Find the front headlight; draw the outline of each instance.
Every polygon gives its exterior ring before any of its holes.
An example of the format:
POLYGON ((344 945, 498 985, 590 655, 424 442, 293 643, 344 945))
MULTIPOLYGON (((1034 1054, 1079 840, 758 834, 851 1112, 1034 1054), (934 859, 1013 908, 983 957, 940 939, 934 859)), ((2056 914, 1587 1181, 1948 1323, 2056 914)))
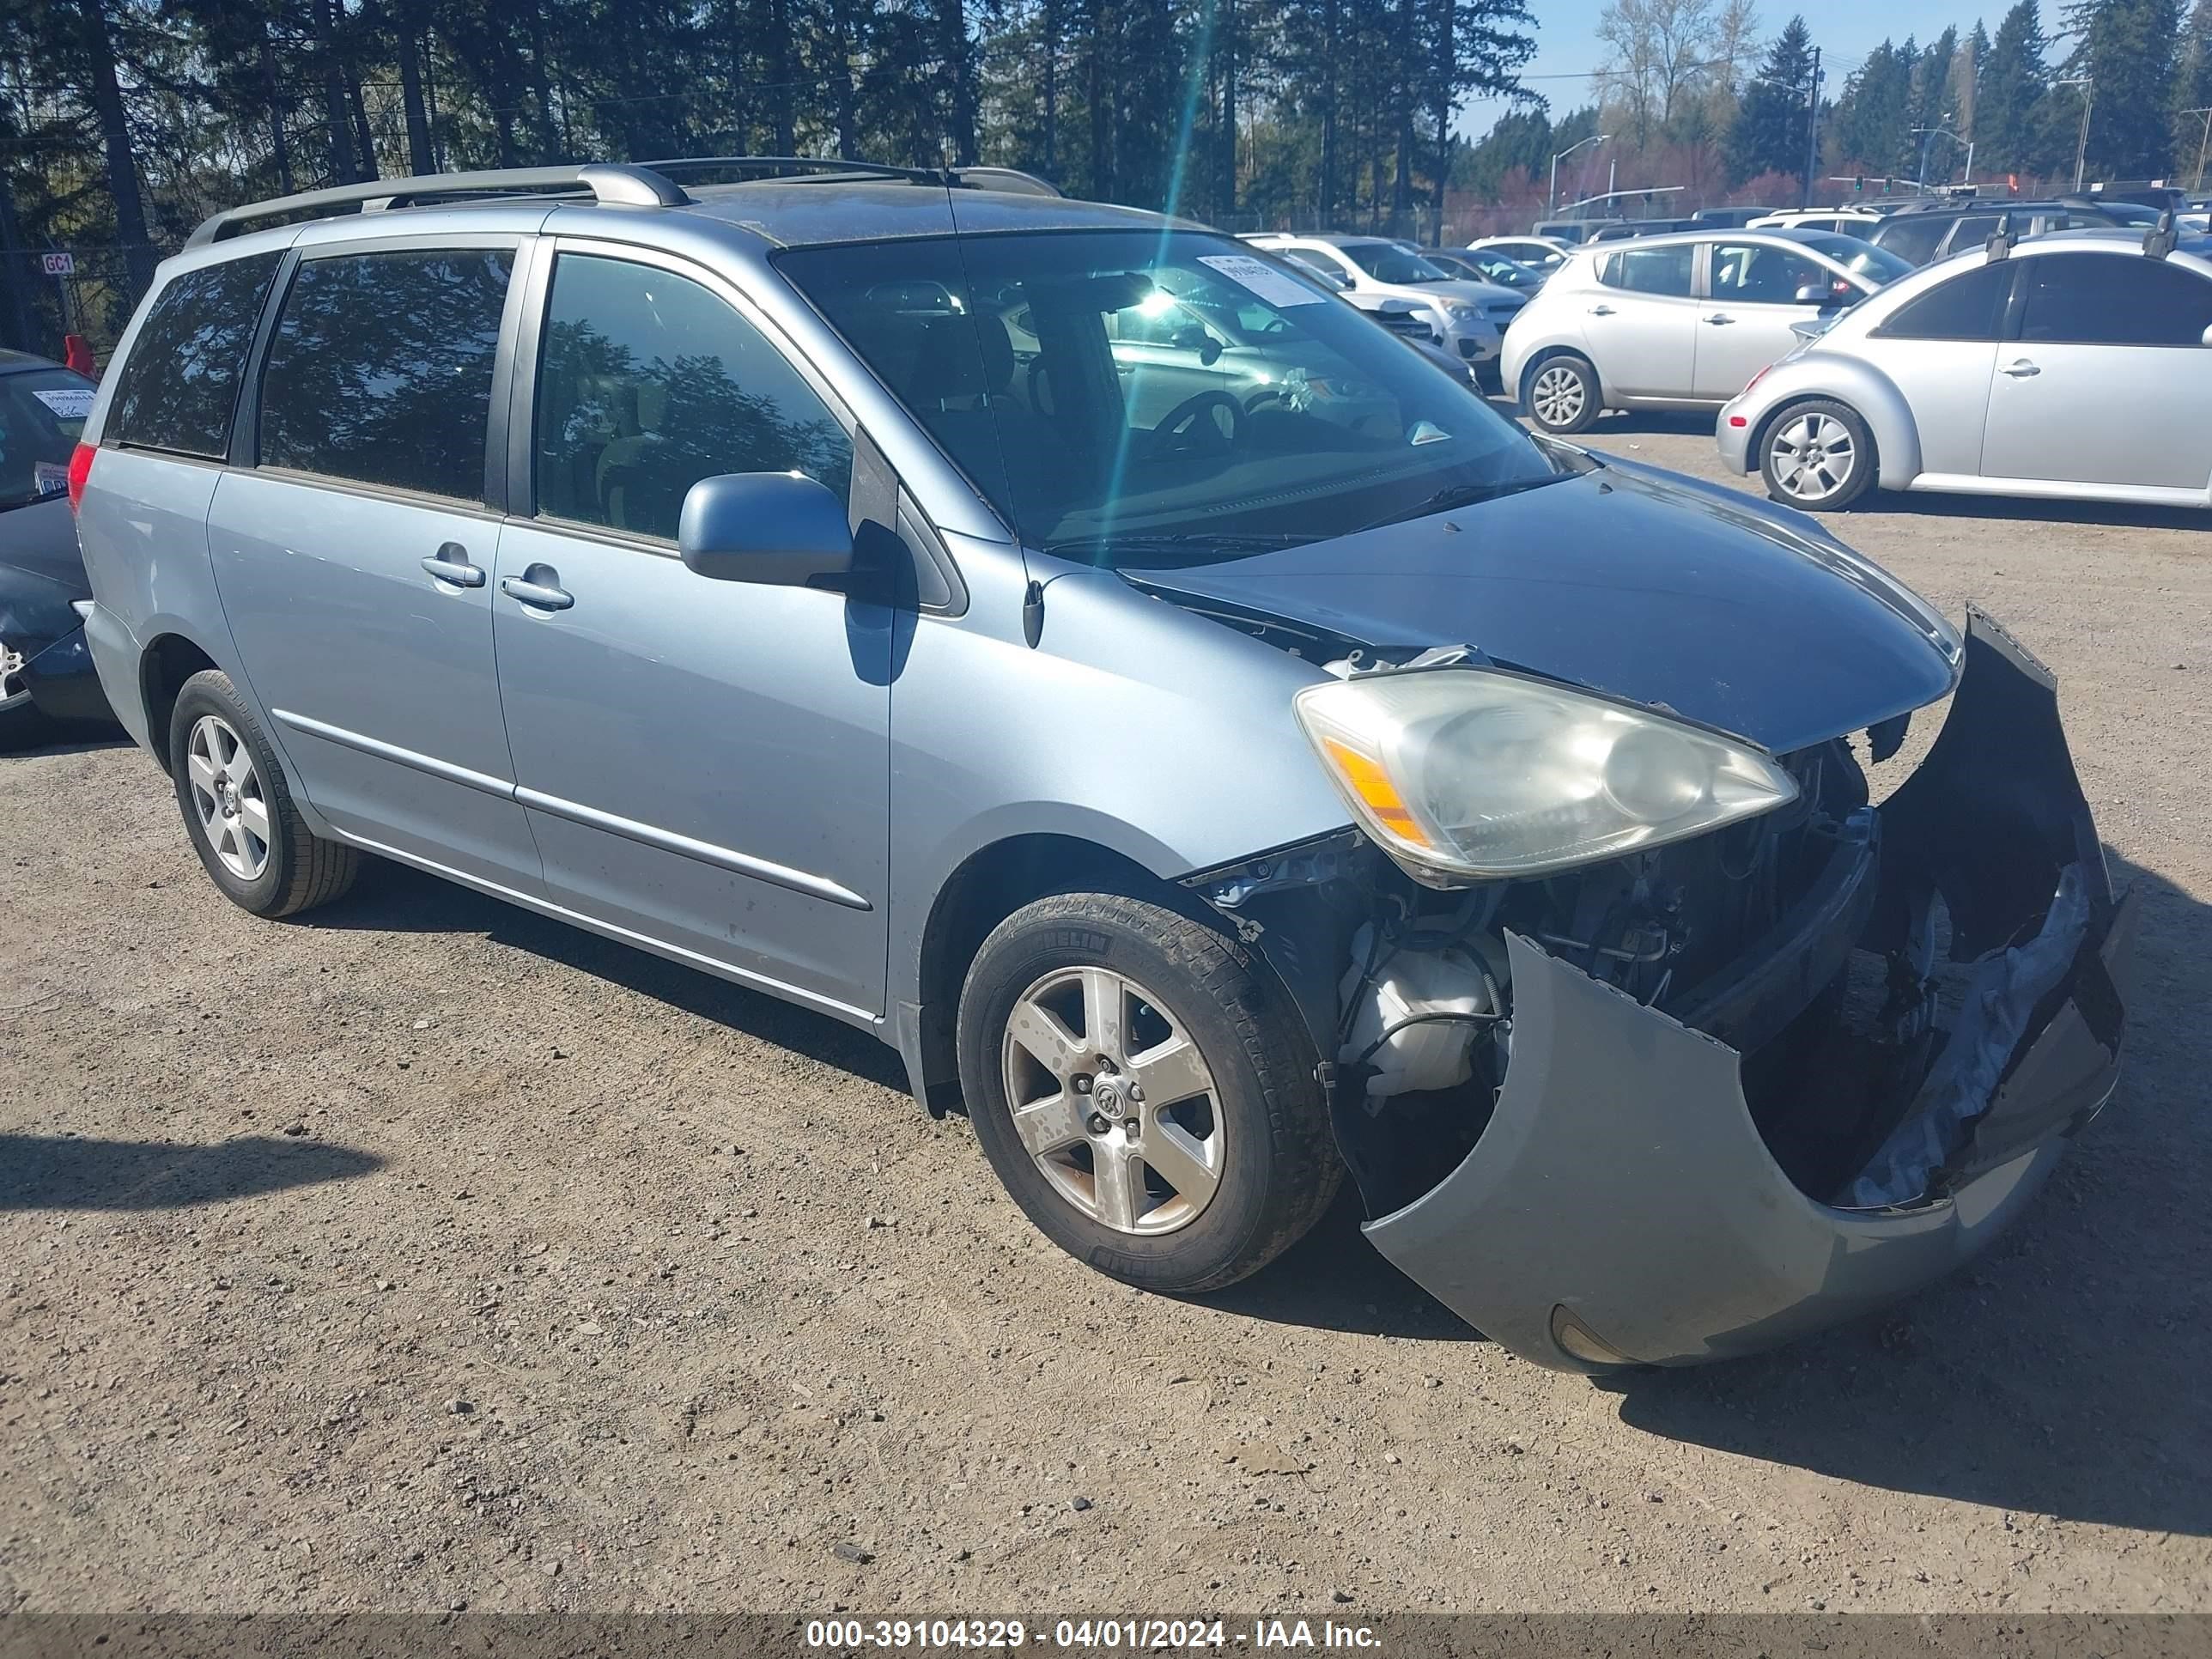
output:
POLYGON ((1471 325, 1485 320, 1483 312, 1474 306, 1463 304, 1454 304, 1447 307, 1447 313, 1454 322, 1462 325, 1471 325))
POLYGON ((1435 887, 1524 878, 1620 856, 1711 831, 1790 803, 1799 793, 1795 781, 1763 751, 1709 730, 1544 682, 1488 670, 1455 667, 1364 677, 1304 687, 1293 700, 1299 722, 1360 825, 1415 878, 1435 887))

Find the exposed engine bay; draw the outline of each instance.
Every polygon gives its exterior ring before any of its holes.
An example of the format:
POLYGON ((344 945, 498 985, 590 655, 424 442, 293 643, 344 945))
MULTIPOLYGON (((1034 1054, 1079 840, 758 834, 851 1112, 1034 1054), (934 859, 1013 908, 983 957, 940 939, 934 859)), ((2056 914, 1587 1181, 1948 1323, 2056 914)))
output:
MULTIPOLYGON (((1885 1288, 1932 1276, 1986 1235, 1960 1223, 1950 1199, 1979 1178, 2024 1197, 2049 1148, 2100 1107, 2118 1068, 2123 1001, 2111 965, 2125 958, 2133 906, 2117 904, 2060 730, 2049 676, 1985 617, 1970 624, 1966 672, 1931 754, 1878 809, 1851 744, 1839 738, 1777 758, 1799 788, 1790 805, 1713 833, 1542 878, 1443 889, 1415 881, 1358 831, 1194 879, 1191 884, 1269 957, 1316 1030, 1333 1033, 1321 1068, 1342 1151, 1385 1254, 1474 1323, 1547 1363, 1581 1365, 1705 1357, 1852 1299, 1834 1264, 1855 1250, 1853 1273, 1885 1288), (1653 1304, 1682 1295, 1683 1275, 1725 1267, 1749 1280, 1716 1292, 1713 1309, 1644 1320, 1635 1297, 1591 1310, 1571 1271, 1579 1251, 1635 1255, 1640 1210, 1649 1258, 1699 1257, 1654 1281, 1653 1304), (1492 1307, 1495 1274, 1524 1243, 1554 1300, 1534 1310, 1492 1307), (1886 1257, 1830 1234, 1858 1218, 1913 1236, 1886 1257), (1607 1224, 1576 1232, 1583 1203, 1607 1224), (1779 1224, 1771 1261, 1754 1242, 1779 1224)), ((1900 720, 1866 735, 1872 756, 1893 754, 1905 735, 1900 720)), ((1611 1257, 1591 1280, 1617 1292, 1625 1272, 1611 1257)))

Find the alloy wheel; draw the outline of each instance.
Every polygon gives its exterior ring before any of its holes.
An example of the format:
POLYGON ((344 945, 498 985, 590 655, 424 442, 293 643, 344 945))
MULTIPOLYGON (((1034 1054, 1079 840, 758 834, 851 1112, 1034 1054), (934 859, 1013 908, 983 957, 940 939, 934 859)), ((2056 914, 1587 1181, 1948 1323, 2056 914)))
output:
POLYGON ((1833 416, 1811 412, 1783 422, 1770 442, 1774 475, 1784 492, 1802 501, 1824 500, 1842 489, 1850 480, 1856 464, 1856 448, 1849 428, 1833 416))
POLYGON ((1214 1079, 1194 1039, 1141 984, 1107 968, 1087 966, 1055 970, 1036 981, 1014 1002, 1002 1041, 1003 1074, 1013 1126, 1023 1146, 1058 1194, 1085 1216, 1116 1231, 1140 1235, 1170 1234, 1195 1220, 1217 1194, 1225 1166, 1226 1128, 1214 1079))
POLYGON ((234 728, 219 716, 204 715, 192 726, 187 744, 186 762, 191 795, 204 836, 226 869, 243 881, 257 880, 268 865, 271 833, 267 800, 251 752, 234 728))
POLYGON ((1580 372, 1565 365, 1555 365, 1539 371, 1531 387, 1531 407, 1539 420, 1547 426, 1565 427, 1581 418, 1588 397, 1580 372))

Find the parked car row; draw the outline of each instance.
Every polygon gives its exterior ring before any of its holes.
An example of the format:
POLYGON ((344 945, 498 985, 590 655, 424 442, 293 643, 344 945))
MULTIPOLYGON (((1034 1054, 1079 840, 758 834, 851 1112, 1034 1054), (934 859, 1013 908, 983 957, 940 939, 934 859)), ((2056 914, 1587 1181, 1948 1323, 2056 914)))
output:
POLYGON ((68 502, 72 456, 94 398, 94 382, 76 370, 33 356, 0 349, 0 751, 45 740, 59 725, 106 720, 108 711, 83 640, 83 618, 92 604, 68 502))
MULTIPOLYGON (((848 162, 765 161, 771 179, 686 187, 682 164, 592 165, 351 185, 219 214, 159 271, 66 462, 93 602, 84 631, 117 716, 170 776, 184 833, 222 896, 271 920, 336 900, 374 854, 820 1011, 893 1044, 923 1105, 962 1099, 984 1159, 1042 1234, 1133 1286, 1194 1294, 1261 1269, 1355 1184, 1376 1248, 1492 1340, 1538 1363, 1581 1372, 1725 1358, 1869 1311, 1957 1267, 2018 1215, 2114 1087, 2135 905, 2112 889, 2045 672, 1983 617, 1963 629, 1805 518, 1525 430, 1267 252, 1159 216, 848 162), (1899 791, 1873 805, 1852 743, 1893 754, 1911 719, 1949 698, 1942 736, 1899 791)), ((1731 240, 1578 252, 1528 308, 1633 295, 1648 252, 1688 273, 1685 316, 1866 278, 1806 233, 1725 233, 1731 240)), ((1430 294, 1382 249, 1327 243, 1366 280, 1430 294)))

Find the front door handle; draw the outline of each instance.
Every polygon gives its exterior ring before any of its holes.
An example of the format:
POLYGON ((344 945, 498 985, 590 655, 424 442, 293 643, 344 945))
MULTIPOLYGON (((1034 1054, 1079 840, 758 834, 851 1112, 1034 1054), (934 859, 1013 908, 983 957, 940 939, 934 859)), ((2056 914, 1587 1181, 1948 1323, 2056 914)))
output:
POLYGON ((546 611, 561 611, 571 607, 574 602, 573 595, 557 585, 557 572, 544 564, 532 564, 521 577, 503 577, 500 584, 501 592, 528 606, 546 611))
POLYGON ((435 554, 421 559, 421 567, 428 574, 441 581, 465 588, 481 588, 486 581, 486 572, 469 561, 466 549, 458 543, 449 542, 441 545, 435 554))
POLYGON ((1614 308, 1607 304, 1599 304, 1589 307, 1589 314, 1595 316, 1609 316, 1614 313, 1614 308))
POLYGON ((1710 325, 1731 325, 1735 319, 1730 315, 1726 313, 1714 313, 1705 317, 1703 320, 1710 325))
POLYGON ((2040 373, 2039 367, 2025 358, 2017 360, 2002 368, 2001 372, 2009 377, 2019 379, 2032 377, 2040 373))

